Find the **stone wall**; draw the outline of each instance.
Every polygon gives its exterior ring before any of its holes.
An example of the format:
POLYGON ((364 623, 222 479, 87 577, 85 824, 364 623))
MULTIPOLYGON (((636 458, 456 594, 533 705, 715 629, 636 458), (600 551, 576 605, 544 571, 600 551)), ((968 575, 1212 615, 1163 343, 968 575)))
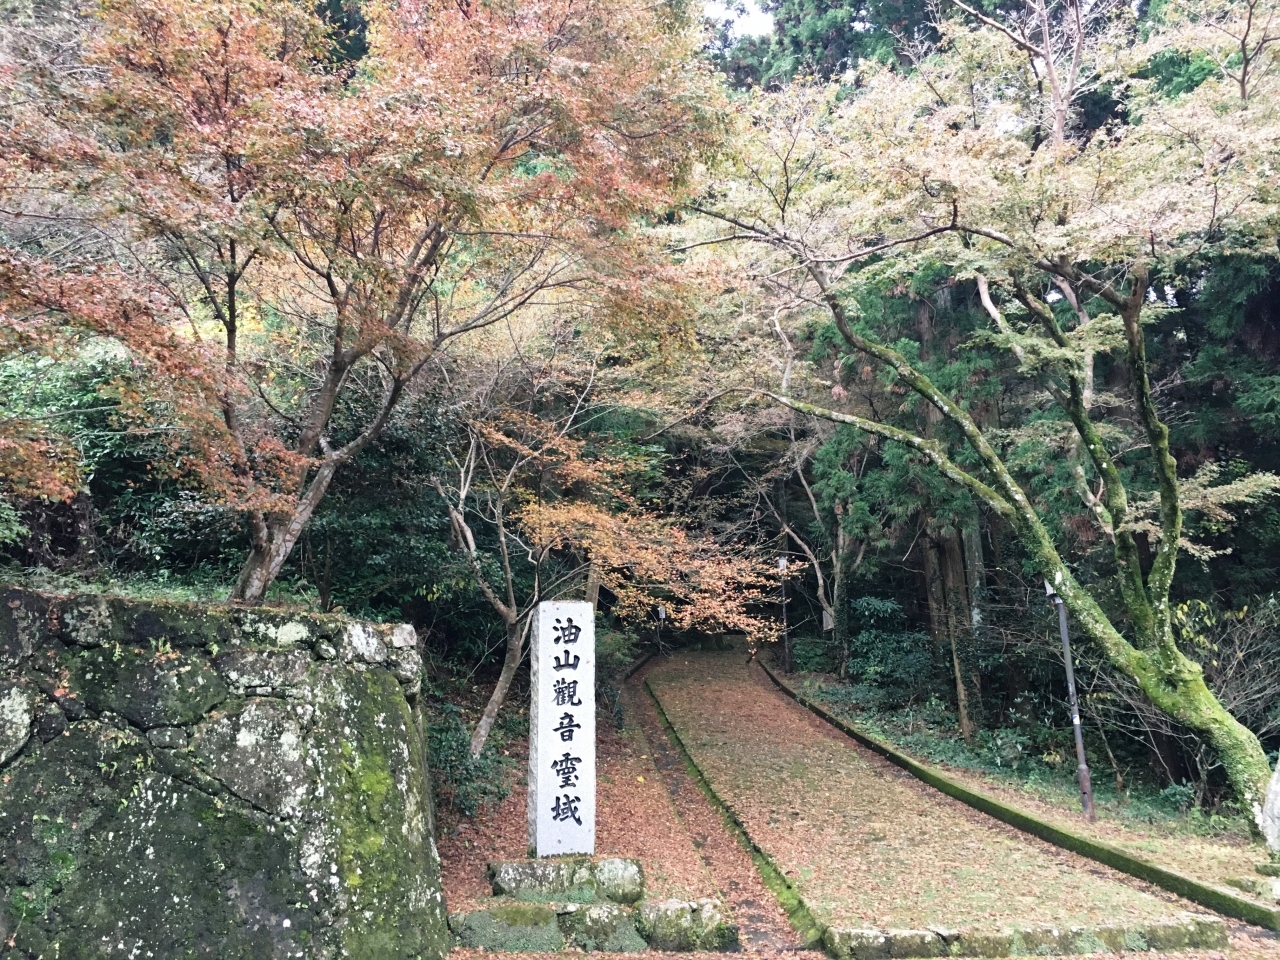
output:
POLYGON ((163 602, 138 602, 94 595, 56 596, 12 588, 0 594, 0 958, 255 958, 439 958, 449 949, 423 734, 416 708, 421 664, 412 627, 372 625, 340 618, 163 602))

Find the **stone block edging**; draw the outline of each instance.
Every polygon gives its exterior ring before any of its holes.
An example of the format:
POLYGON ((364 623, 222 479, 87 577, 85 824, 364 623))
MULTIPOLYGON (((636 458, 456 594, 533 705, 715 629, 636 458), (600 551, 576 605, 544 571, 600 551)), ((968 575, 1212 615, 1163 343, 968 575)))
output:
POLYGON ((907 756, 840 719, 787 684, 759 657, 756 661, 776 686, 802 706, 870 750, 943 793, 1035 837, 1153 884, 1224 915, 1280 932, 1280 911, 1248 900, 1189 877, 1141 859, 1110 845, 1069 832, 951 779, 940 772, 907 756))
POLYGON ((624 682, 631 679, 645 666, 658 655, 659 651, 655 649, 650 651, 632 663, 627 670, 623 678, 624 682))
POLYGON ((593 903, 554 901, 539 903, 503 900, 485 909, 449 914, 449 927, 461 947, 499 952, 550 952, 563 950, 570 945, 587 952, 636 952, 648 950, 675 952, 736 950, 739 942, 737 926, 727 920, 719 900, 705 898, 694 901, 670 900, 660 901, 644 900, 632 907, 605 901, 593 903))

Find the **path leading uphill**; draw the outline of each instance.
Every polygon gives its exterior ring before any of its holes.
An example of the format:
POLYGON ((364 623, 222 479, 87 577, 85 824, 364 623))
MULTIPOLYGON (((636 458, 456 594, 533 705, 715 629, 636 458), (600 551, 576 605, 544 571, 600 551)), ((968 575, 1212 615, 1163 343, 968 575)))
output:
POLYGON ((1129 937, 1124 946, 1140 949, 1189 914, 1205 915, 1205 910, 1099 865, 1022 834, 935 791, 868 752, 782 695, 740 651, 682 653, 647 670, 647 683, 696 764, 751 837, 776 863, 823 926, 860 931, 984 931, 1083 928, 1102 937, 1129 937))

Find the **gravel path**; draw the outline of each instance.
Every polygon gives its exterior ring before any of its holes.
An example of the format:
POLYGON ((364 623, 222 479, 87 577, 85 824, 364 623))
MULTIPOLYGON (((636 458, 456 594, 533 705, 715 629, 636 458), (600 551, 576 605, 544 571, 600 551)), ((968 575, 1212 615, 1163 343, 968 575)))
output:
POLYGON ((785 697, 739 652, 683 653, 652 668, 647 680, 685 744, 719 795, 732 807, 754 840, 773 857, 799 890, 819 920, 840 927, 919 928, 936 926, 956 928, 1051 924, 1057 926, 1139 923, 1202 910, 1135 880, 1020 833, 940 794, 862 748, 785 697))

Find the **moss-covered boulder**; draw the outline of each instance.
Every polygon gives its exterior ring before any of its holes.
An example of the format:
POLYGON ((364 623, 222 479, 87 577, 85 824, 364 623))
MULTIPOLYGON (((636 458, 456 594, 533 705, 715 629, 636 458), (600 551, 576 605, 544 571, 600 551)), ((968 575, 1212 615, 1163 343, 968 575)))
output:
POLYGON ((642 902, 637 909, 637 926, 642 937, 655 949, 669 951, 707 951, 731 948, 739 942, 737 926, 731 922, 718 900, 705 898, 694 901, 671 900, 642 902))
POLYGON ((639 902, 644 896, 644 879, 642 867, 638 860, 619 858, 607 858, 596 862, 594 872, 598 890, 605 898, 616 903, 631 904, 639 902))
POLYGON ((326 617, 170 603, 138 603, 98 596, 64 597, 11 589, 0 592, 0 956, 7 960, 117 956, 389 960, 440 957, 449 947, 421 723, 414 704, 419 678, 406 668, 418 654, 406 644, 407 630, 326 617))
POLYGON ((556 909, 559 923, 566 940, 585 951, 626 952, 635 952, 647 949, 647 944, 637 931, 632 911, 613 903, 593 904, 566 904, 556 909))

